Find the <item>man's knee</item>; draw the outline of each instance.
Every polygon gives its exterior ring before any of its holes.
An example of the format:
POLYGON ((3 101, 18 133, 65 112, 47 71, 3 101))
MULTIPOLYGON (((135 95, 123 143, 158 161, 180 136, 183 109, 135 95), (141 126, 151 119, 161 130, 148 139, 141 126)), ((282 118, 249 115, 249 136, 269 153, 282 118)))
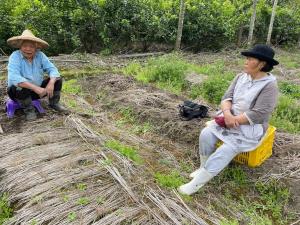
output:
POLYGON ((62 87, 63 80, 60 76, 59 78, 57 78, 55 83, 54 86, 54 91, 61 91, 62 87))
POLYGON ((31 91, 28 89, 19 87, 12 85, 14 86, 8 87, 7 92, 8 96, 13 100, 19 99, 21 100, 25 99, 29 97, 31 97, 31 91))

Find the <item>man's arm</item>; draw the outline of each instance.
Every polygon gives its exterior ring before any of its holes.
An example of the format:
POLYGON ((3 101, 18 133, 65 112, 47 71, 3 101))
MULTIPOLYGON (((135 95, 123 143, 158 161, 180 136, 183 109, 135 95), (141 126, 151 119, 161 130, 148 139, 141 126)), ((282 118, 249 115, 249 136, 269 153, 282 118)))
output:
POLYGON ((44 97, 47 93, 45 89, 46 88, 43 88, 29 82, 22 82, 17 84, 19 85, 17 86, 24 88, 29 89, 33 91, 41 97, 44 97))

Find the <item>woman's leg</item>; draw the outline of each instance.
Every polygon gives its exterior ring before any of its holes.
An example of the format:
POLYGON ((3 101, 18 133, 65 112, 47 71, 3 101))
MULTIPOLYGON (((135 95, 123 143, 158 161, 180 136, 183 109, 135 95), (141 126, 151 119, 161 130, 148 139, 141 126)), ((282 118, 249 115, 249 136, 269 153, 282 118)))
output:
POLYGON ((230 145, 224 143, 211 155, 210 155, 206 162, 205 167, 205 168, 208 172, 214 176, 215 176, 223 170, 232 160, 239 152, 237 148, 235 148, 230 145))
POLYGON ((199 138, 199 154, 203 156, 209 156, 215 151, 216 147, 216 143, 218 140, 218 139, 208 127, 205 127, 201 132, 199 138))
POLYGON ((209 157, 205 164, 204 168, 200 168, 197 172, 194 177, 190 182, 179 187, 179 189, 178 189, 180 193, 190 195, 196 192, 208 182, 228 165, 233 158, 239 153, 238 150, 227 144, 224 144, 221 146, 211 155, 209 157))
POLYGON ((192 178, 193 178, 197 175, 200 170, 200 169, 204 167, 206 162, 209 157, 215 150, 215 146, 218 139, 209 128, 205 127, 201 132, 199 136, 199 150, 200 164, 200 168, 199 168, 188 176, 192 178))

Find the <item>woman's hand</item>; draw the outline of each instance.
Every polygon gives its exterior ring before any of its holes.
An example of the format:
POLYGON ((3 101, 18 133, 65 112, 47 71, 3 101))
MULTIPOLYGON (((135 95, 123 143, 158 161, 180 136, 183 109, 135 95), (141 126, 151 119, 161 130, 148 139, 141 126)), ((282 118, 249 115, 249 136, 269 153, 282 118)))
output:
POLYGON ((224 115, 226 127, 231 128, 237 128, 239 125, 239 123, 237 119, 234 115, 232 115, 230 111, 226 111, 225 113, 224 111, 224 115))

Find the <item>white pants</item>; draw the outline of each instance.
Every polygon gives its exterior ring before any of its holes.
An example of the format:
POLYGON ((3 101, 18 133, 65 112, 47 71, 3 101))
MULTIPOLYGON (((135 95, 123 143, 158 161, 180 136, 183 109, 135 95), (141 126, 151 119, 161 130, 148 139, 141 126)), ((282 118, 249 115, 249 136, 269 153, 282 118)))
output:
POLYGON ((231 146, 227 144, 223 143, 220 147, 216 149, 216 144, 219 139, 212 133, 210 129, 206 127, 201 132, 199 138, 199 151, 200 155, 209 156, 209 157, 204 166, 205 169, 214 176, 215 176, 224 169, 239 152, 238 149, 231 146))

